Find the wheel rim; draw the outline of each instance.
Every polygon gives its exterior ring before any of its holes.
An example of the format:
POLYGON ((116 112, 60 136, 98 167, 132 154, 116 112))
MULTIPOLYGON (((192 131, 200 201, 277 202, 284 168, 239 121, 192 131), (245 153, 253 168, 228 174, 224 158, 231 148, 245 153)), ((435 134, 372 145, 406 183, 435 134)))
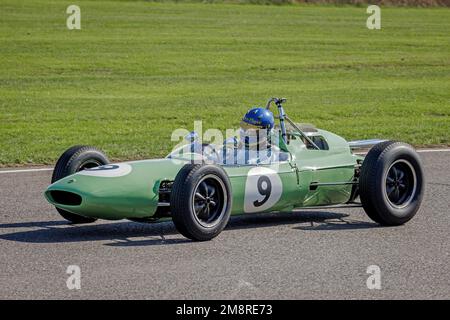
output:
POLYGON ((91 159, 82 163, 78 169, 77 172, 82 171, 86 169, 89 169, 100 166, 103 164, 98 161, 93 159, 91 159))
POLYGON ((192 208, 195 218, 202 226, 210 228, 215 226, 219 223, 227 208, 227 198, 225 185, 219 177, 211 174, 205 176, 197 183, 192 196, 192 208))
POLYGON ((385 194, 390 204, 396 208, 404 208, 410 204, 415 194, 417 187, 417 182, 415 170, 409 161, 401 159, 393 162, 387 171, 385 181, 385 194))

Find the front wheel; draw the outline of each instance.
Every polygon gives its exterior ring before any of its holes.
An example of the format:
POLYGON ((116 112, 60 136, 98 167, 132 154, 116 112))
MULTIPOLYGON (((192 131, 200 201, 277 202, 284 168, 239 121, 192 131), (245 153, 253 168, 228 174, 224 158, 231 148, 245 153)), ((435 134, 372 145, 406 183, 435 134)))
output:
POLYGON ((176 177, 172 188, 170 200, 171 204, 171 212, 174 223, 178 231, 186 237, 193 240, 200 241, 210 240, 218 235, 225 227, 229 220, 231 211, 231 186, 227 175, 222 168, 214 165, 186 164, 180 171, 176 177))
POLYGON ((422 201, 424 190, 424 174, 419 156, 411 146, 402 142, 386 141, 376 145, 369 151, 362 164, 359 182, 360 197, 364 210, 372 220, 382 225, 391 226, 404 224, 414 216, 418 210, 422 201))
MULTIPOLYGON (((108 164, 109 162, 108 158, 105 156, 103 152, 93 147, 87 146, 73 146, 64 152, 58 160, 54 169, 51 181, 52 183, 74 173, 95 167, 108 164)), ((63 218, 73 223, 90 223, 97 220, 93 218, 81 216, 56 207, 56 209, 63 218)))

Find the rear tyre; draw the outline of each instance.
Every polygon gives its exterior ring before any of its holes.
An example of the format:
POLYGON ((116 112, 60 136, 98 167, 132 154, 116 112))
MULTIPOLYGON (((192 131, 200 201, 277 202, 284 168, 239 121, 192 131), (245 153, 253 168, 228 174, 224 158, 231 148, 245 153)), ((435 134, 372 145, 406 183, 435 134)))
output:
POLYGON ((413 148, 409 145, 401 142, 391 141, 386 141, 376 145, 369 151, 362 164, 359 182, 360 198, 364 209, 370 218, 381 225, 392 226, 404 224, 414 216, 418 210, 422 201, 424 192, 424 176, 420 158, 413 148))
MULTIPOLYGON (((105 156, 103 152, 93 147, 87 146, 73 146, 64 152, 58 160, 54 169, 51 181, 53 183, 67 176, 86 169, 108 164, 109 162, 108 158, 105 156)), ((82 216, 68 212, 62 209, 55 207, 60 215, 67 220, 75 224, 86 223, 90 223, 96 221, 96 219, 82 216)))
POLYGON ((213 239, 224 229, 230 218, 232 200, 231 191, 231 186, 227 175, 222 168, 214 165, 186 164, 180 171, 176 177, 172 188, 170 201, 173 221, 178 231, 187 238, 197 241, 204 241, 213 239))

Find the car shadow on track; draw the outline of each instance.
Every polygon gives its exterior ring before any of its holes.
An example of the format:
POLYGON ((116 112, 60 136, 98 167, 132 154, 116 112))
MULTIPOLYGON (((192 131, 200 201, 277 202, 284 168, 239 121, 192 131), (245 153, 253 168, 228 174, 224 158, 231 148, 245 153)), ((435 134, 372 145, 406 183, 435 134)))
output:
MULTIPOLYGON (((114 242, 106 243, 107 246, 135 246, 158 245, 176 244, 192 242, 180 236, 176 238, 166 238, 170 235, 179 235, 172 222, 164 222, 149 224, 124 221, 116 222, 104 222, 92 224, 72 225, 64 221, 46 221, 0 224, 0 239, 5 240, 30 243, 61 243, 68 242, 101 241, 109 240, 114 242), (7 229, 14 229, 27 228, 33 229, 9 233, 2 233, 7 229), (132 239, 142 237, 146 239, 132 239)), ((319 211, 297 211, 292 213, 273 213, 253 215, 247 215, 232 217, 225 231, 239 229, 272 227, 278 225, 295 225, 292 229, 306 231, 341 230, 375 228, 379 226, 374 223, 347 219, 348 214, 319 211)))

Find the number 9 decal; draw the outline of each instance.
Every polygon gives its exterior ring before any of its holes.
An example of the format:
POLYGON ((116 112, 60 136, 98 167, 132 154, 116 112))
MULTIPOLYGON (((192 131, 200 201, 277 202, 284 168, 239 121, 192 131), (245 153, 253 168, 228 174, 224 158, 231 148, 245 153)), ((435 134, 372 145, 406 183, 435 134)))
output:
POLYGON ((277 203, 282 194, 282 182, 276 171, 265 167, 256 167, 249 170, 245 186, 244 212, 248 213, 265 211, 277 203))

